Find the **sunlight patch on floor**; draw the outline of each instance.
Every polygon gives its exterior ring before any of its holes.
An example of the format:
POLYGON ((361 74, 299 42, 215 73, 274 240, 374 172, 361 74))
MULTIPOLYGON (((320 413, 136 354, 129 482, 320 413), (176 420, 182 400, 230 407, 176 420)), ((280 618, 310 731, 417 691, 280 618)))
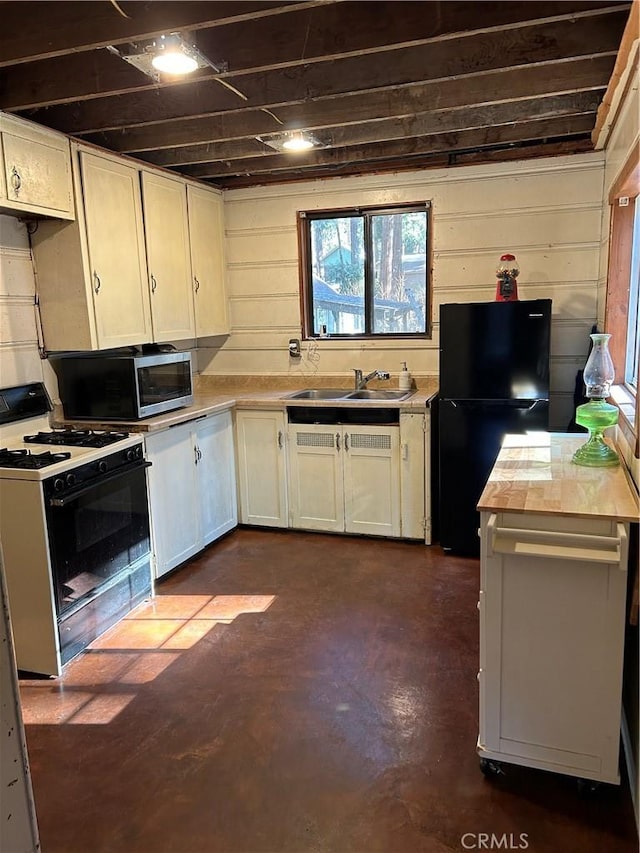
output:
POLYGON ((20 684, 23 717, 26 725, 107 724, 117 717, 136 696, 137 689, 158 677, 179 657, 179 653, 192 648, 218 625, 227 627, 240 615, 265 612, 275 600, 275 595, 162 595, 142 604, 90 645, 84 652, 66 666, 61 677, 55 680, 23 680, 20 684))

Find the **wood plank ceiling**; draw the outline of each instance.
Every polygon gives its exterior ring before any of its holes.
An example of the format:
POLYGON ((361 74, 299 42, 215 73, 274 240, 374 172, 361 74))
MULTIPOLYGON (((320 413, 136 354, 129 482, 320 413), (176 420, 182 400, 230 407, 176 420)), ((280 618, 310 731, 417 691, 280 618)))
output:
POLYGON ((135 2, 99 0, 95 2, 0 2, 0 107, 79 138, 226 188, 321 177, 591 151, 591 131, 612 71, 631 3, 606 0, 495 0, 400 2, 333 0, 297 2, 135 2), (218 67, 201 69, 184 78, 152 79, 107 49, 108 44, 120 49, 165 32, 188 32, 200 51, 218 67), (265 141, 294 128, 311 131, 322 147, 306 153, 281 153, 265 141))

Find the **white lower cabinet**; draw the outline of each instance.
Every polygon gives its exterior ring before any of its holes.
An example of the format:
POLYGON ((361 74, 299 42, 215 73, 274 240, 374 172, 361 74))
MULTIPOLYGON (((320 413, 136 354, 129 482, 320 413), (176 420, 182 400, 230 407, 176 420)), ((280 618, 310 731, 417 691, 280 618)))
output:
POLYGON ((232 528, 237 525, 237 511, 233 431, 230 411, 178 425, 146 437, 147 458, 152 464, 148 473, 155 574, 158 578, 177 566, 232 528))
POLYGON ((238 454, 238 478, 240 502, 240 520, 244 523, 272 527, 288 527, 288 519, 285 432, 284 415, 282 411, 242 410, 236 413, 236 430, 238 454))
POLYGON ((289 424, 289 494, 292 526, 307 529, 396 537, 401 535, 399 433, 398 426, 318 425, 289 424))
POLYGON ((545 515, 481 512, 480 669, 480 731, 477 748, 481 759, 519 764, 609 783, 619 783, 619 750, 625 611, 628 525, 605 519, 585 519, 545 515))

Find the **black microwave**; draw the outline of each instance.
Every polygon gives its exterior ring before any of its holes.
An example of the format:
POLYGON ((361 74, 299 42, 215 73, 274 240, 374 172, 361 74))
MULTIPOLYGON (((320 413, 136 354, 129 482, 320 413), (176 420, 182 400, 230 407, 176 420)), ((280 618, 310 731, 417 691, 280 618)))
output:
POLYGON ((149 354, 118 353, 76 354, 66 355, 56 360, 56 370, 65 418, 91 420, 137 420, 193 404, 193 394, 191 352, 160 352, 149 354))

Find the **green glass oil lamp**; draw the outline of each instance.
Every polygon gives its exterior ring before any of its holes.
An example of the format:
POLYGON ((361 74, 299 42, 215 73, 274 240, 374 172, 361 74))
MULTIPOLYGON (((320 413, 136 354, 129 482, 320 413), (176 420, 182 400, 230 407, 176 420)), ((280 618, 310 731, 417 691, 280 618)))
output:
POLYGON ((618 423, 618 408, 606 402, 615 374, 614 366, 608 348, 610 334, 591 334, 592 349, 584 369, 584 381, 589 402, 579 406, 576 411, 576 423, 589 429, 589 440, 574 453, 573 462, 579 465, 594 467, 610 467, 619 465, 618 454, 604 440, 602 431, 618 423))

